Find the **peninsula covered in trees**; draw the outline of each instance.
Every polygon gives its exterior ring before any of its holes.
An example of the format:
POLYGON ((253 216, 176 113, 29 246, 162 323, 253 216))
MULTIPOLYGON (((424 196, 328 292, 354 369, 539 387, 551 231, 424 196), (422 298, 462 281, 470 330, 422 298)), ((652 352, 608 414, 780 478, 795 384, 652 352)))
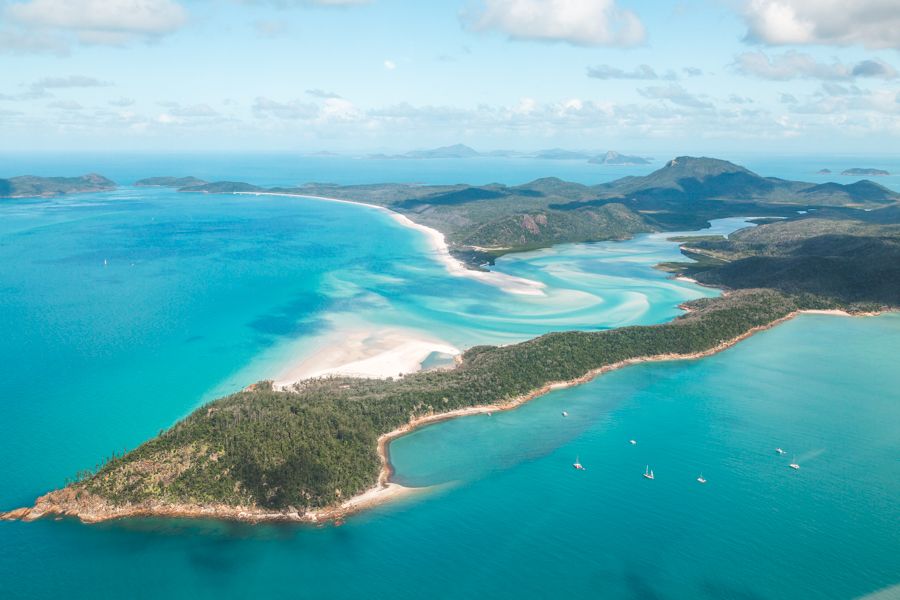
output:
MULTIPOLYGON (((900 210, 896 194, 873 184, 825 187, 761 178, 741 168, 702 159, 678 159, 646 178, 632 178, 593 188, 554 181, 546 189, 553 198, 540 197, 545 209, 576 215, 583 205, 594 209, 616 204, 639 216, 643 207, 657 207, 645 216, 658 226, 690 222, 693 210, 705 216, 752 208, 755 215, 784 206, 786 218, 763 220, 757 228, 741 230, 728 238, 705 236, 679 238, 683 253, 694 261, 666 264, 661 267, 725 289, 725 296, 688 303, 686 314, 666 324, 599 331, 551 333, 526 342, 501 347, 481 346, 468 349, 454 369, 422 372, 387 380, 336 377, 306 380, 282 391, 265 382, 205 405, 157 437, 38 500, 34 507, 10 511, 5 518, 35 519, 48 514, 65 514, 92 521, 138 515, 205 516, 251 520, 309 520, 341 514, 348 499, 385 482, 389 470, 382 444, 412 424, 476 410, 498 410, 511 407, 559 386, 581 383, 605 371, 639 361, 701 357, 710 354, 804 310, 839 309, 857 313, 900 308, 900 210), (812 212, 796 212, 813 197, 822 203, 812 212), (678 201, 692 208, 676 212, 678 201), (619 196, 603 197, 604 190, 619 196)), ((452 204, 435 203, 435 190, 409 190, 406 199, 388 201, 383 198, 397 186, 356 186, 341 189, 392 208, 412 200, 411 206, 449 207, 492 202, 487 198, 452 204)), ((511 202, 500 185, 494 198, 503 207, 511 202)), ((491 188, 465 186, 460 190, 483 190, 491 188)))

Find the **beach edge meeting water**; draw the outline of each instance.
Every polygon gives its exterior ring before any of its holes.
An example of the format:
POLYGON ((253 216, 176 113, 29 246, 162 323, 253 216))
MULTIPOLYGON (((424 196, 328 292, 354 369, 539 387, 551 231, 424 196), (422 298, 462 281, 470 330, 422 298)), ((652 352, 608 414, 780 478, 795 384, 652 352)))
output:
MULTIPOLYGON (((732 289, 748 288, 717 299, 690 303, 691 312, 669 324, 590 333, 578 332, 552 334, 513 346, 472 348, 463 355, 455 370, 416 374, 390 383, 337 378, 299 383, 289 392, 278 392, 267 382, 202 408, 160 437, 121 457, 114 458, 91 477, 41 498, 35 508, 7 512, 6 518, 36 518, 50 513, 76 515, 87 521, 146 514, 208 516, 253 520, 314 520, 337 517, 399 493, 397 486, 385 486, 390 467, 386 452, 386 441, 415 424, 475 409, 486 410, 515 405, 557 386, 580 382, 612 367, 647 360, 690 358, 714 352, 804 310, 848 310, 854 313, 878 312, 895 306, 893 289, 883 289, 883 281, 871 281, 848 294, 846 283, 829 270, 812 279, 798 279, 793 273, 770 279, 775 289, 752 291, 760 285, 746 285, 769 267, 765 259, 777 253, 786 230, 796 242, 798 222, 805 243, 823 237, 822 222, 833 228, 823 235, 840 234, 849 223, 871 225, 882 235, 893 214, 890 207, 870 211, 877 216, 888 216, 884 224, 855 208, 815 218, 797 216, 763 225, 760 230, 777 232, 765 249, 708 248, 709 239, 683 247, 686 255, 705 259, 682 268, 706 283, 710 278, 732 289), (323 411, 323 400, 332 401, 328 409, 341 416, 365 399, 377 406, 376 414, 363 415, 363 423, 344 423, 319 430, 320 435, 352 440, 352 451, 330 457, 347 472, 336 474, 339 478, 287 490, 261 479, 247 453, 249 439, 233 440, 230 436, 248 425, 240 416, 254 401, 273 410, 270 419, 286 407, 299 420, 322 417, 309 411, 323 411), (225 504, 210 502, 194 504, 178 501, 202 496, 227 499, 225 504), (496 383, 491 392, 484 393, 484 380, 496 383), (229 412, 235 421, 222 420, 219 409, 229 412), (244 479, 233 476, 244 468, 244 479)), ((793 262, 818 258, 813 244, 798 254, 796 248, 782 258, 793 262)), ((850 247, 847 257, 871 268, 869 256, 850 247)), ((302 471, 314 456, 293 457, 292 469, 302 471)), ((273 434, 271 429, 251 436, 253 445, 273 434)), ((755 207, 760 211, 771 208, 771 203, 755 207)), ((731 169, 715 176, 734 174, 731 169)), ((666 169, 678 167, 673 160, 666 169)))
POLYGON ((815 314, 845 317, 868 317, 877 316, 889 310, 862 310, 851 312, 840 309, 798 309, 764 324, 757 325, 736 337, 719 343, 712 348, 688 353, 666 353, 629 358, 593 369, 585 374, 573 379, 548 383, 532 391, 501 403, 480 405, 417 417, 391 431, 380 435, 377 440, 377 453, 381 463, 377 484, 336 505, 302 512, 293 510, 275 511, 251 506, 204 504, 193 505, 187 504, 150 502, 121 506, 109 503, 104 498, 73 486, 49 493, 37 499, 34 505, 0 513, 0 520, 32 521, 48 517, 74 517, 87 524, 130 518, 147 517, 214 519, 252 523, 277 522, 289 522, 313 524, 330 520, 339 521, 353 514, 415 493, 418 489, 403 486, 389 480, 395 471, 390 461, 389 446, 391 442, 422 427, 454 418, 512 410, 527 402, 554 391, 587 383, 610 371, 643 363, 702 359, 730 348, 755 334, 769 329, 803 314, 815 314))

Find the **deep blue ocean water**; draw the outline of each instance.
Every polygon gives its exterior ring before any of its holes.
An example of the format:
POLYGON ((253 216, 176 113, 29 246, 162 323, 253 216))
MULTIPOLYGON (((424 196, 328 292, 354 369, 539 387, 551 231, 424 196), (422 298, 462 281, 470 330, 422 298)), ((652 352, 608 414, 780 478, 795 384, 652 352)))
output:
MULTIPOLYGON (((705 360, 637 366, 609 374, 588 385, 551 394, 509 413, 460 419, 420 430, 391 445, 399 482, 429 488, 410 500, 356 516, 342 527, 248 526, 209 522, 131 521, 86 527, 71 520, 0 524, 0 595, 8 597, 250 597, 433 597, 851 598, 900 583, 897 498, 900 494, 900 375, 895 368, 900 342, 900 319, 891 315, 870 319, 805 316, 705 360), (773 452, 783 445, 803 466, 795 473, 773 452), (652 483, 639 477, 649 462, 658 475, 652 483), (589 469, 582 474, 570 469, 576 455, 589 469), (700 471, 710 480, 705 487, 694 482, 700 471)), ((113 452, 138 445, 203 402, 267 376, 345 321, 425 330, 457 346, 514 341, 552 330, 663 322, 678 314, 678 303, 716 292, 670 280, 650 266, 680 256, 664 236, 642 236, 628 242, 566 246, 505 258, 497 270, 546 282, 547 297, 520 297, 465 278, 451 277, 429 254, 423 236, 370 209, 308 200, 185 195, 126 187, 113 193, 0 203, 0 456, 0 510, 21 506, 113 452)), ((279 157, 18 157, 4 162, 2 175, 101 172, 127 185, 138 178, 169 173, 277 184, 323 181, 520 182, 550 174, 591 183, 653 168, 608 170, 578 162, 529 160, 381 161, 279 157)), ((773 160, 770 170, 747 162, 763 174, 812 180, 811 167, 898 166, 855 157, 851 160, 773 160)), ((716 224, 724 233, 740 226, 740 219, 716 224)))

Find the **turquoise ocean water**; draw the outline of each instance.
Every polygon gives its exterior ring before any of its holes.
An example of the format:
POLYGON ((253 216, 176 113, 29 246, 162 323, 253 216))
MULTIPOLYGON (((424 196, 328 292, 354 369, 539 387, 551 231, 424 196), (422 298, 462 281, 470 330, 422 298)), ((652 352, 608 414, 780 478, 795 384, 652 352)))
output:
MULTIPOLYGON (((399 482, 428 489, 410 500, 356 516, 341 527, 251 526, 207 522, 140 520, 89 526, 74 522, 0 523, 0 595, 7 597, 254 597, 415 597, 854 598, 900 583, 900 519, 896 499, 900 494, 900 375, 895 368, 900 342, 900 318, 890 315, 869 320, 807 315, 705 360, 637 366, 609 374, 588 385, 550 394, 513 412, 455 420, 420 430, 391 445, 399 482), (653 483, 639 477, 648 462, 657 472, 653 483), (803 468, 795 473, 786 467, 794 453, 803 468), (582 474, 570 468, 577 455, 588 469, 582 474), (694 480, 701 470, 710 482, 702 487, 694 480)), ((560 161, 397 161, 382 166, 340 159, 291 160, 287 157, 43 157, 4 161, 4 176, 28 172, 48 175, 99 171, 127 185, 114 193, 0 204, 0 408, 0 510, 23 505, 114 451, 135 446, 205 401, 270 376, 345 321, 426 331, 461 348, 477 343, 505 343, 551 331, 663 322, 678 314, 677 304, 715 292, 668 279, 650 266, 679 256, 675 245, 654 234, 626 242, 566 246, 505 258, 497 270, 545 282, 547 297, 513 296, 467 278, 451 277, 429 254, 424 238, 375 210, 310 200, 184 195, 126 187, 138 177, 171 173, 279 184, 308 181, 520 182, 550 174, 591 183, 626 174, 560 161)), ((803 179, 814 162, 784 161, 762 173, 803 179)), ((736 218, 714 224, 724 233, 742 225, 736 218)))

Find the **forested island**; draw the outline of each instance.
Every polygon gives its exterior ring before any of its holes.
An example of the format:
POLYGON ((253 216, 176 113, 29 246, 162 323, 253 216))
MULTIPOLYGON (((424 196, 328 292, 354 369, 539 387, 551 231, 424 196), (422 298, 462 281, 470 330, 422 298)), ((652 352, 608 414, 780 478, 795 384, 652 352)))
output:
POLYGON ((0 198, 16 198, 49 197, 78 193, 89 193, 115 190, 117 187, 116 183, 98 174, 89 174, 77 177, 54 177, 20 176, 7 179, 0 179, 0 198))
POLYGON ((162 176, 164 177, 155 177, 147 178, 136 181, 134 185, 138 187, 173 187, 178 188, 202 185, 206 184, 206 181, 192 176, 180 177, 162 176))
POLYGON ((874 168, 851 168, 843 171, 841 174, 845 176, 887 176, 891 174, 888 171, 874 168))
POLYGON ((735 216, 794 216, 798 211, 822 208, 876 208, 900 201, 900 194, 865 179, 849 184, 830 183, 818 184, 763 177, 743 167, 715 158, 679 157, 646 176, 631 176, 593 187, 549 177, 514 186, 495 184, 485 186, 382 184, 344 186, 312 183, 297 187, 264 188, 243 182, 219 182, 181 187, 178 191, 198 193, 273 193, 328 197, 382 206, 443 233, 453 254, 473 267, 490 263, 503 254, 546 247, 556 244, 627 239, 638 233, 702 229, 711 219, 735 216))
MULTIPOLYGON (((615 205, 639 219, 641 226, 672 227, 727 214, 768 216, 781 206, 785 218, 761 220, 759 225, 727 237, 691 236, 677 239, 689 261, 659 265, 665 269, 726 290, 724 296, 687 303, 686 314, 666 324, 599 331, 551 333, 525 342, 501 347, 481 346, 467 350, 454 369, 420 372, 395 379, 320 378, 299 382, 288 390, 277 390, 267 381, 203 406, 165 432, 122 456, 113 456, 95 472, 84 472, 65 488, 39 498, 34 507, 10 511, 4 518, 36 519, 49 514, 71 515, 90 522, 139 515, 206 516, 253 521, 274 519, 304 521, 335 517, 354 507, 345 501, 385 483, 391 473, 384 444, 413 425, 468 412, 508 409, 559 386, 579 384, 611 369, 646 360, 669 360, 706 356, 805 310, 837 309, 853 313, 873 313, 900 307, 900 206, 895 193, 865 181, 847 186, 803 184, 762 178, 728 162, 681 158, 650 175, 590 188, 549 179, 524 186, 444 186, 440 191, 402 186, 331 186, 331 196, 347 196, 392 208, 428 206, 450 223, 449 214, 474 219, 477 214, 512 220, 515 199, 532 199, 549 211, 579 216, 615 205), (463 191, 463 199, 492 188, 496 196, 441 205, 438 199, 463 191), (816 197, 819 206, 800 215, 796 207, 808 205, 816 197)), ((203 185, 185 191, 206 191, 239 184, 215 187, 203 185)))

